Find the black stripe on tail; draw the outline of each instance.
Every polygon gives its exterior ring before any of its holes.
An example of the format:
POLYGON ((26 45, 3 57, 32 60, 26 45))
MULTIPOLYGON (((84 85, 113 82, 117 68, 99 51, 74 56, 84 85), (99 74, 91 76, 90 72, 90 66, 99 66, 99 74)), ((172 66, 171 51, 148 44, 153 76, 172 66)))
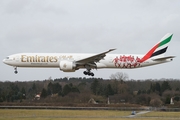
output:
POLYGON ((165 53, 168 47, 168 46, 164 48, 153 53, 151 56, 152 57, 165 53))

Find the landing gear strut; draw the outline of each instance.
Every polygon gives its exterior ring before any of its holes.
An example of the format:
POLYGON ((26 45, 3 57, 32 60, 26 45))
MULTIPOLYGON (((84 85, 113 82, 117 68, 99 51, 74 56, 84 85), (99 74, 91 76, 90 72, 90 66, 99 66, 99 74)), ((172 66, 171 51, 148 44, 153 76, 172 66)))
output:
POLYGON ((18 73, 17 68, 18 67, 14 67, 14 73, 17 74, 18 73))
POLYGON ((87 70, 83 72, 85 75, 94 76, 94 74, 95 73, 91 72, 91 68, 87 65, 85 65, 85 67, 87 70))

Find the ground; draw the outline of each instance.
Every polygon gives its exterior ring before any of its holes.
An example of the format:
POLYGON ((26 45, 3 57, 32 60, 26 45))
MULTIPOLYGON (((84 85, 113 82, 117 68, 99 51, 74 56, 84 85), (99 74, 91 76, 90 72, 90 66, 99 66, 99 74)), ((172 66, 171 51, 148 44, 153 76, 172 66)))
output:
POLYGON ((102 120, 106 119, 107 120, 140 120, 153 120, 176 119, 180 119, 180 113, 178 112, 166 112, 148 111, 136 111, 137 114, 135 115, 131 115, 131 111, 127 111, 111 110, 35 110, 17 109, 0 109, 0 120, 33 120, 31 119, 38 120, 56 120, 60 118, 61 118, 61 120, 102 120))

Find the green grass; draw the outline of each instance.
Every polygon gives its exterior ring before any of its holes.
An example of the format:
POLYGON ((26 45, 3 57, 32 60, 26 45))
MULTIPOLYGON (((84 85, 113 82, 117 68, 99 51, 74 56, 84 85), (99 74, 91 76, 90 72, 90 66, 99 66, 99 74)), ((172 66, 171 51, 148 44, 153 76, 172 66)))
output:
POLYGON ((180 112, 151 112, 144 114, 140 115, 140 116, 145 117, 169 117, 180 118, 180 112))
POLYGON ((108 110, 110 111, 104 110, 22 110, 24 109, 20 110, 4 109, 6 110, 1 109, 0 112, 0 120, 6 119, 7 120, 9 119, 14 120, 18 119, 19 120, 21 119, 26 120, 32 119, 41 120, 41 119, 53 120, 61 118, 61 120, 64 119, 73 119, 73 120, 77 119, 81 119, 88 118, 86 119, 102 118, 106 118, 106 117, 110 118, 126 116, 130 114, 130 112, 128 111, 118 111, 108 110))
MULTIPOLYGON (((1 120, 165 120, 162 118, 148 118, 150 119, 144 118, 7 118, 9 119, 5 118, 4 119, 0 119, 1 120)), ((165 119, 168 120, 172 120, 170 119, 165 119)))
POLYGON ((131 113, 131 111, 127 111, 109 110, 33 110, 15 109, 0 109, 0 120, 57 120, 61 119, 62 120, 162 120, 166 119, 168 120, 172 118, 180 118, 180 113, 178 112, 150 112, 136 117, 138 118, 124 118, 125 116, 129 116, 131 113))

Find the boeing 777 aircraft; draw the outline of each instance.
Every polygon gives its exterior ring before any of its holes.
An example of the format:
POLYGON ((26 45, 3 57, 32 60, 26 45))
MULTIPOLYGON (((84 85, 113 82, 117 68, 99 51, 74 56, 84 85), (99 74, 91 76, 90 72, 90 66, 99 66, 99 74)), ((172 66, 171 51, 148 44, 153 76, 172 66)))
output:
POLYGON ((35 67, 40 68, 38 67, 49 68, 59 68, 61 71, 66 72, 74 72, 77 70, 82 69, 86 69, 86 71, 82 72, 86 75, 94 76, 94 72, 91 72, 92 69, 109 68, 130 69, 138 68, 143 67, 164 63, 172 61, 175 56, 165 56, 165 53, 168 47, 168 45, 171 40, 173 34, 169 33, 168 33, 153 47, 144 55, 134 54, 107 54, 110 52, 116 49, 111 49, 107 51, 100 53, 96 54, 76 53, 24 53, 14 54, 7 57, 2 61, 6 64, 14 67, 15 73, 16 74, 18 73, 17 68, 18 67, 35 67))

